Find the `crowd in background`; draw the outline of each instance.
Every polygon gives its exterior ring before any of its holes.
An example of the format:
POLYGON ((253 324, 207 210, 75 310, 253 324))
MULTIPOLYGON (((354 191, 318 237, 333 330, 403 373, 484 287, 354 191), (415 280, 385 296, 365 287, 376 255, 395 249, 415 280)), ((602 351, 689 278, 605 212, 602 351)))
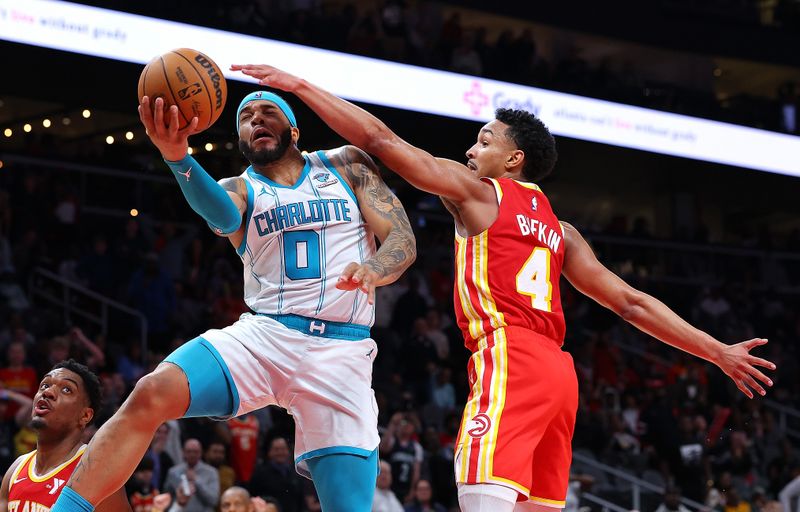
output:
MULTIPOLYGON (((51 174, 21 171, 3 177, 0 198, 0 378, 3 388, 31 396, 41 375, 55 362, 72 356, 101 375, 105 399, 101 423, 117 409, 137 380, 173 349, 208 328, 229 325, 243 312, 241 265, 228 241, 202 229, 199 222, 154 224, 138 218, 100 220, 83 214, 68 185, 51 174), (148 352, 143 353, 134 322, 115 316, 106 336, 95 324, 74 314, 68 323, 61 307, 50 307, 37 297, 36 267, 46 268, 69 280, 135 308, 148 319, 148 352)), ((575 435, 575 488, 624 503, 630 500, 630 484, 597 470, 591 461, 606 463, 721 511, 759 510, 800 473, 796 417, 781 418, 781 411, 761 400, 746 400, 719 370, 643 335, 562 282, 562 298, 568 326, 565 349, 573 354, 580 383, 580 407, 575 435)), ((451 226, 430 222, 416 234, 422 251, 418 263, 395 284, 378 289, 376 323, 371 333, 380 347, 374 370, 374 387, 380 411, 381 455, 388 469, 380 476, 378 496, 395 499, 408 510, 453 510, 457 503, 452 473, 453 445, 467 393, 467 354, 453 320, 451 226)), ((182 420, 163 425, 129 486, 132 496, 167 490, 178 494, 180 474, 191 469, 199 475, 192 499, 218 495, 225 487, 239 483, 256 495, 275 498, 282 511, 320 510, 311 485, 294 472, 292 452, 293 426, 291 418, 278 409, 266 409, 241 420, 219 422, 203 419, 182 420)), ((727 343, 763 336, 771 341, 760 353, 778 365, 768 399, 795 408, 800 407, 800 370, 794 341, 800 334, 798 296, 750 286, 762 280, 758 270, 747 276, 737 264, 717 266, 719 286, 707 287, 652 281, 644 270, 656 267, 656 253, 618 245, 611 251, 598 243, 600 258, 638 287, 655 294, 689 320, 727 343)), ((0 454, 6 464, 34 446, 35 436, 15 415, 16 407, 7 398, 0 433, 0 454)), ((636 240, 647 236, 639 222, 631 222, 631 230, 617 218, 606 232, 636 240)), ((676 265, 668 270, 674 278, 691 277, 692 267, 676 265)), ((798 283, 798 268, 785 268, 787 283, 798 283)), ((662 496, 647 493, 645 502, 655 508, 662 496)))
MULTIPOLYGON (((583 50, 564 38, 559 42, 547 41, 547 45, 559 47, 546 56, 537 50, 545 36, 537 31, 533 23, 514 18, 514 29, 490 30, 478 11, 454 8, 446 2, 391 0, 360 1, 270 0, 225 2, 224 6, 199 6, 191 2, 179 3, 117 1, 102 1, 103 6, 183 21, 259 36, 356 54, 578 94, 652 108, 791 133, 799 131, 797 115, 800 108, 800 91, 796 82, 788 81, 770 92, 770 98, 748 93, 719 99, 711 89, 702 90, 669 78, 654 78, 623 55, 612 54, 599 60, 587 57, 593 52, 583 50)), ((662 2, 665 12, 692 19, 707 17, 732 23, 729 30, 736 30, 739 25, 761 25, 793 31, 800 23, 800 4, 795 0, 738 0, 698 3, 677 0, 662 2)))

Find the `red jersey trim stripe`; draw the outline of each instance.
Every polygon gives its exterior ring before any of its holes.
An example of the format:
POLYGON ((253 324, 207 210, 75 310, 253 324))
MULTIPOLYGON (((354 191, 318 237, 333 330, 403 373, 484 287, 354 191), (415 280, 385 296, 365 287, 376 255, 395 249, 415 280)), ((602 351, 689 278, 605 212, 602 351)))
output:
POLYGON ((88 445, 82 445, 72 457, 54 469, 44 475, 40 476, 35 473, 32 462, 35 458, 36 451, 32 452, 33 456, 28 460, 28 476, 32 482, 41 483, 46 481, 53 477, 76 460, 83 455, 88 445))
POLYGON ((470 266, 467 257, 467 250, 469 243, 469 239, 466 239, 456 234, 457 255, 456 256, 456 268, 457 272, 456 279, 460 306, 469 323, 468 329, 473 340, 477 340, 485 335, 481 319, 473 306, 468 289, 468 281, 467 274, 470 266))

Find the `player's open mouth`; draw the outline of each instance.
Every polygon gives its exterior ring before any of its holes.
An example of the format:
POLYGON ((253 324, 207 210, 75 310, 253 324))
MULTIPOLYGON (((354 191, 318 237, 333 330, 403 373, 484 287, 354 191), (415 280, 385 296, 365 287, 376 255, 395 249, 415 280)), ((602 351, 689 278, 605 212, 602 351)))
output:
POLYGON ((254 142, 261 140, 266 140, 275 139, 274 135, 265 128, 261 127, 255 129, 250 139, 254 142))
POLYGON ((478 171, 477 170, 477 166, 471 161, 468 161, 466 165, 468 168, 474 172, 478 171))
POLYGON ((34 411, 35 415, 40 416, 48 414, 52 410, 50 404, 44 399, 40 399, 35 402, 34 411))

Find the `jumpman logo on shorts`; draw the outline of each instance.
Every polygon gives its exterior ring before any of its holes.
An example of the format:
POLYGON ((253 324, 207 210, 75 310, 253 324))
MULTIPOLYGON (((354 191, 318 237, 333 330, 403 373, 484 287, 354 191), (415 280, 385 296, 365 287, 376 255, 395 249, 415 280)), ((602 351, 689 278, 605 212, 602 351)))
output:
POLYGON ((186 172, 182 172, 178 171, 179 174, 183 175, 186 179, 188 181, 190 180, 190 176, 192 168, 191 165, 187 170, 186 172))

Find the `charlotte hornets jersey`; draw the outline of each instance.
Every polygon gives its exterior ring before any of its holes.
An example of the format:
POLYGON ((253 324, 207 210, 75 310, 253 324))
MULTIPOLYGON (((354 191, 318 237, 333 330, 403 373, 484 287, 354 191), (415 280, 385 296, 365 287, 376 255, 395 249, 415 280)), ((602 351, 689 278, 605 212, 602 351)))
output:
POLYGON ((251 166, 241 175, 247 186, 247 213, 244 239, 237 250, 244 264, 244 300, 255 313, 277 315, 291 314, 331 321, 371 326, 374 319, 374 309, 363 292, 339 290, 334 286, 347 265, 352 262, 362 263, 375 255, 376 247, 374 236, 362 216, 354 193, 322 151, 304 154, 305 166, 295 186, 281 185, 258 173, 251 166))

